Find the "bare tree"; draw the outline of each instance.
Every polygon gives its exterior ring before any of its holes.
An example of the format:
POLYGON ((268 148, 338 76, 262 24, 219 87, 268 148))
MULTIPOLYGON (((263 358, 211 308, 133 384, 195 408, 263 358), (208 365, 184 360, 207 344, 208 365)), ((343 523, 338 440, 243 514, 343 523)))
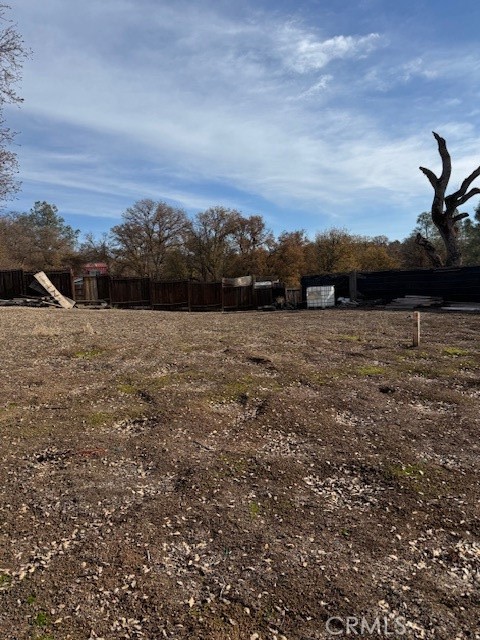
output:
POLYGON ((139 276, 146 276, 156 279, 163 277, 168 253, 180 247, 183 242, 183 234, 187 228, 188 222, 185 212, 169 205, 164 202, 155 202, 148 199, 137 202, 123 213, 123 223, 112 228, 112 236, 115 247, 114 252, 117 258, 119 267, 123 267, 124 271, 139 276))
MULTIPOLYGON (((464 204, 471 198, 480 193, 480 188, 470 188, 472 183, 480 174, 480 166, 471 173, 462 183, 458 190, 446 197, 445 193, 451 176, 451 158, 447 148, 445 139, 433 132, 438 144, 438 149, 442 162, 442 172, 439 178, 428 168, 420 167, 421 171, 426 175, 434 190, 434 194, 431 212, 432 220, 439 232, 446 250, 445 266, 460 266, 462 261, 462 255, 458 240, 458 230, 457 223, 470 215, 466 212, 460 213, 457 209, 464 204)), ((431 261, 434 266, 443 266, 442 259, 431 242, 418 233, 416 239, 418 244, 424 247, 431 261)))
POLYGON ((28 53, 23 40, 17 31, 15 25, 6 18, 5 12, 9 9, 8 5, 0 4, 0 201, 4 201, 14 195, 19 190, 19 184, 16 176, 18 169, 16 154, 7 148, 13 140, 15 134, 6 126, 3 116, 3 107, 5 103, 19 104, 23 101, 14 88, 21 76, 22 64, 28 53))
POLYGON ((241 215, 236 211, 219 206, 215 206, 203 212, 198 213, 190 225, 186 240, 186 246, 188 253, 190 272, 192 276, 204 281, 217 281, 227 275, 229 265, 235 255, 234 237, 238 229, 238 225, 241 215))

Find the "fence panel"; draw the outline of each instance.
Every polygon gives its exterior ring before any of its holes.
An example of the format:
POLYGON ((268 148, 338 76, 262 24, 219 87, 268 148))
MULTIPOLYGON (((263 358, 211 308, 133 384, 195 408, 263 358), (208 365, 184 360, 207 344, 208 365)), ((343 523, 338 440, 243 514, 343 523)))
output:
POLYGON ((185 310, 189 309, 189 284, 186 279, 181 281, 174 281, 152 282, 151 289, 151 302, 154 309, 159 310, 185 310))
MULTIPOLYGON (((45 271, 45 274, 60 293, 68 298, 75 299, 75 291, 73 277, 71 271, 59 270, 54 271, 45 271)), ((29 296, 36 296, 40 297, 48 294, 39 290, 39 285, 34 276, 37 271, 32 272, 24 272, 25 293, 29 296)))
POLYGON ((272 305, 274 301, 273 290, 271 286, 269 287, 259 287, 254 289, 254 294, 255 306, 258 307, 264 306, 268 306, 272 305))
POLYGON ((136 306, 151 306, 150 285, 150 280, 148 277, 144 278, 136 277, 128 277, 122 278, 112 277, 110 281, 110 304, 123 307, 136 306))
POLYGON ((22 270, 2 270, 0 273, 0 299, 9 299, 23 295, 25 291, 23 272, 22 270))
POLYGON ((253 309, 255 305, 254 300, 254 290, 252 286, 242 286, 236 287, 228 286, 224 286, 222 291, 223 297, 223 306, 224 310, 244 310, 253 309))
POLYGON ((205 283, 195 282, 189 282, 189 307, 192 311, 209 310, 222 310, 222 283, 220 282, 205 283))

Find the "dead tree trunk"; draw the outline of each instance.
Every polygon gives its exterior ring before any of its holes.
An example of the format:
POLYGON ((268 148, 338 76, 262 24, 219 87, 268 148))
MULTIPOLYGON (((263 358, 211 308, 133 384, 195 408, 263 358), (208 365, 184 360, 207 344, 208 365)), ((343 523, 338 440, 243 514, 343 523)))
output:
MULTIPOLYGON (((451 174, 451 158, 444 139, 433 131, 434 136, 437 141, 439 153, 442 161, 442 172, 439 178, 429 169, 420 166, 421 171, 426 175, 434 190, 434 194, 431 211, 433 221, 439 232, 445 246, 446 252, 445 266, 460 266, 462 259, 458 238, 457 222, 469 216, 469 213, 459 213, 457 209, 475 195, 480 194, 480 188, 469 189, 471 184, 480 174, 480 166, 467 177, 457 191, 448 196, 445 194, 451 174)), ((416 242, 423 246, 429 255, 430 259, 435 266, 442 266, 440 258, 437 253, 433 254, 429 249, 430 243, 418 233, 416 242)))

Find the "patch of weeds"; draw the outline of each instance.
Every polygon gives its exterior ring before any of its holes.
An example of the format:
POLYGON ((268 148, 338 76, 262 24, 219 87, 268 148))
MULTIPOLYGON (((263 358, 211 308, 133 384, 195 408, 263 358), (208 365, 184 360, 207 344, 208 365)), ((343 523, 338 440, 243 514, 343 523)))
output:
POLYGON ((12 581, 12 577, 8 574, 4 573, 0 573, 0 590, 6 589, 10 586, 12 581))
POLYGON ((416 362, 405 362, 398 365, 397 369, 399 373, 404 373, 410 375, 414 375, 432 379, 450 377, 458 373, 458 369, 454 366, 447 366, 444 364, 426 361, 416 362))
POLYGON ((124 393, 122 394, 132 395, 137 393, 138 389, 133 385, 128 383, 123 383, 125 384, 119 384, 117 388, 119 392, 124 393))
POLYGON ((398 465, 390 466, 388 469, 389 474, 393 477, 398 478, 408 478, 419 479, 425 475, 425 471, 420 464, 409 464, 405 465, 398 465))
POLYGON ((390 465, 386 467, 385 472, 387 480, 397 482, 404 486, 409 487, 421 495, 426 497, 438 499, 449 491, 450 476, 448 472, 442 469, 424 462, 418 462, 410 464, 402 464, 390 465))
POLYGON ((253 501, 249 503, 249 512, 252 518, 258 517, 260 513, 260 506, 257 502, 253 501))
POLYGON ((348 539, 351 535, 351 533, 349 529, 345 528, 343 528, 340 533, 341 533, 342 536, 348 539))
POLYGON ((221 466, 217 473, 217 477, 238 477, 245 473, 249 466, 249 461, 242 456, 237 456, 233 454, 225 454, 220 456, 219 461, 221 466))
POLYGON ((180 372, 176 371, 174 372, 165 374, 144 381, 143 387, 150 389, 153 391, 162 389, 175 384, 182 384, 201 381, 205 381, 205 373, 198 371, 184 371, 180 372))
POLYGON ((98 427, 108 425, 113 422, 113 417, 111 414, 103 412, 95 412, 87 415, 87 421, 90 426, 94 427, 98 427))
POLYGON ((220 389, 215 393, 213 394, 211 399, 214 401, 232 401, 241 399, 249 396, 251 391, 253 391, 257 389, 259 385, 259 379, 252 376, 247 375, 236 380, 226 381, 220 385, 220 389))
POLYGON ((362 340, 360 336, 357 335, 341 334, 337 336, 339 340, 351 342, 359 342, 362 340))
POLYGON ((48 625, 49 623, 49 617, 47 613, 43 611, 39 611, 36 616, 34 620, 34 624, 39 627, 44 627, 48 625))
POLYGON ((446 355, 455 357, 462 356, 466 356, 470 354, 467 350, 457 347, 450 346, 452 347, 445 347, 443 350, 443 354, 446 355))
POLYGON ((73 357, 79 359, 90 360, 98 357, 104 354, 105 350, 98 348, 90 348, 92 349, 80 350, 73 352, 73 357))
POLYGON ((323 370, 309 372, 304 376, 300 376, 300 383, 305 384, 312 383, 318 385, 327 385, 332 383, 346 375, 342 372, 337 370, 329 370, 321 369, 323 370))
POLYGON ((372 365, 365 365, 355 369, 356 374, 362 376, 375 376, 384 375, 387 371, 385 367, 378 366, 372 365))
POLYGON ((26 603, 32 605, 30 604, 34 604, 36 600, 36 596, 32 594, 26 598, 26 603))

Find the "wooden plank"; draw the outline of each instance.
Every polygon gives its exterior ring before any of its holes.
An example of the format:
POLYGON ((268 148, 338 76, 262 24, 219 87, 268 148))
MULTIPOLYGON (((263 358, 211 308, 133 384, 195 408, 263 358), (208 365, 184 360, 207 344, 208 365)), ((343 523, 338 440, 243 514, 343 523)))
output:
POLYGON ((66 309, 70 309, 75 306, 75 302, 69 298, 60 293, 42 270, 34 275, 35 278, 42 286, 62 307, 66 309))
POLYGON ((223 286, 234 287, 243 287, 252 285, 253 281, 252 276, 241 276, 243 277, 231 278, 222 278, 222 282, 223 286))

